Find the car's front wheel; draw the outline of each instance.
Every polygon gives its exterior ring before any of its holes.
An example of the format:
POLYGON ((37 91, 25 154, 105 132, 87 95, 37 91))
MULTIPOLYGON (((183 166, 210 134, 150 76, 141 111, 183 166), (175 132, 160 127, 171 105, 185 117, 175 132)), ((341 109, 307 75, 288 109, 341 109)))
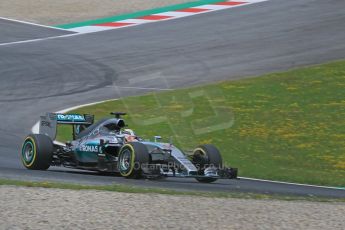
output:
MULTIPOLYGON (((209 167, 215 168, 217 169, 222 167, 222 159, 221 155, 219 151, 214 145, 208 144, 198 146, 193 152, 192 159, 193 164, 198 168, 198 174, 202 176, 206 175, 205 174, 205 170, 209 167)), ((205 183, 209 183, 213 182, 217 180, 216 178, 209 177, 201 177, 195 179, 199 181, 200 182, 205 183)))
POLYGON ((141 176, 142 172, 142 168, 144 165, 149 163, 149 153, 145 145, 139 142, 132 142, 126 144, 120 149, 118 161, 118 169, 121 175, 127 178, 138 178, 141 176))

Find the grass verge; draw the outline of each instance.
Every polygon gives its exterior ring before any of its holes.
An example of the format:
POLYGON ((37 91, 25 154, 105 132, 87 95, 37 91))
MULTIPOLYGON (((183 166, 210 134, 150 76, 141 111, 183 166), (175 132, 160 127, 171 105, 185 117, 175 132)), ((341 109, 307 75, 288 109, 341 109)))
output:
MULTIPOLYGON (((192 149, 199 144, 206 143, 214 143, 222 153, 224 161, 229 165, 240 168, 240 176, 312 184, 345 187, 345 60, 325 64, 293 70, 287 72, 270 74, 255 78, 235 81, 229 81, 160 93, 153 93, 142 96, 130 97, 78 109, 72 112, 96 114, 96 119, 108 116, 110 111, 124 111, 129 114, 126 118, 128 125, 144 138, 151 138, 155 135, 161 135, 167 139, 172 136, 175 144, 185 150, 192 149)), ((59 132, 59 140, 69 139, 71 131, 65 127, 60 127, 59 132)))
POLYGON ((248 193, 241 193, 235 192, 231 193, 219 192, 205 192, 183 191, 179 191, 166 189, 152 188, 147 188, 115 184, 111 185, 84 185, 64 183, 48 182, 41 182, 23 181, 4 179, 0 179, 0 185, 10 185, 27 187, 48 188, 64 189, 79 190, 93 190, 115 192, 131 193, 154 194, 189 196, 193 196, 215 198, 226 198, 249 199, 264 199, 287 200, 285 201, 294 200, 298 200, 320 202, 345 202, 345 199, 341 198, 328 198, 316 197, 308 196, 310 197, 296 196, 276 195, 272 195, 248 193))

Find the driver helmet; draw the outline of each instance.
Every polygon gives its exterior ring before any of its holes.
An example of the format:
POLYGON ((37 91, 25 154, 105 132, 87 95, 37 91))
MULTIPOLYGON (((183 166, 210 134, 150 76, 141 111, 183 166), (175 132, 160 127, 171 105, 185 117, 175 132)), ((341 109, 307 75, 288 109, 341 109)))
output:
POLYGON ((138 141, 137 137, 133 130, 129 129, 124 129, 123 132, 126 142, 129 142, 138 141))

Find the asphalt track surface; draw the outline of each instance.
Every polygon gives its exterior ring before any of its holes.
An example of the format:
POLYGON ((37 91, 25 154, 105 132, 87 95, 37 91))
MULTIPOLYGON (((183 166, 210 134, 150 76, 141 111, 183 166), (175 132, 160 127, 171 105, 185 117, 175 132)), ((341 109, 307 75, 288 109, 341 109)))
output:
MULTIPOLYGON (((20 161, 19 150, 23 139, 40 116, 48 111, 55 111, 80 104, 113 98, 142 94, 154 90, 150 88, 176 88, 227 79, 236 79, 276 71, 281 71, 296 67, 345 58, 345 13, 345 1, 333 0, 300 0, 296 1, 272 0, 267 2, 174 20, 84 35, 17 44, 0 45, 0 139, 0 177, 27 180, 45 180, 91 184, 104 184, 119 183, 143 186, 190 190, 228 192, 253 192, 275 194, 345 197, 345 190, 340 190, 245 180, 221 180, 212 184, 200 184, 191 179, 181 179, 171 178, 157 181, 143 180, 128 180, 120 177, 104 176, 89 172, 83 172, 55 167, 46 172, 25 170, 20 161)), ((68 32, 0 20, 0 43, 7 43, 22 40, 64 35, 68 32)))
POLYGON ((13 21, 2 19, 0 17, 0 26, 1 30, 0 39, 0 44, 5 43, 21 41, 36 39, 47 37, 59 36, 63 34, 71 34, 70 32, 66 31, 52 29, 47 27, 43 27, 30 24, 20 23, 13 21))

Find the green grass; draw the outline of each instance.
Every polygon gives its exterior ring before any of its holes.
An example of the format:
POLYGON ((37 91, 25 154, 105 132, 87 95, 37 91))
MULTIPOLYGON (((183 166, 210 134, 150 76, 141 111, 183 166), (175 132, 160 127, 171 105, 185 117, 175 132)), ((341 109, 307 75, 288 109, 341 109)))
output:
MULTIPOLYGON (((214 143, 221 151, 226 164, 239 168, 240 176, 313 184, 344 187, 345 183, 345 60, 331 63, 283 72, 270 74, 255 78, 235 81, 230 81, 190 88, 160 93, 153 93, 143 96, 123 98, 119 100, 82 108, 72 112, 95 114, 97 119, 107 116, 110 111, 125 111, 129 114, 126 118, 128 125, 144 138, 151 138, 155 135, 162 135, 167 141, 171 135, 175 145, 189 151, 199 144, 206 143, 214 143)), ((65 127, 59 129, 59 138, 66 140, 70 131, 65 127)))
POLYGON ((166 189, 152 188, 148 188, 115 184, 111 185, 104 185, 100 186, 96 185, 85 185, 64 183, 48 182, 19 181, 18 180, 2 179, 0 177, 0 185, 10 185, 27 187, 48 188, 66 189, 77 190, 94 190, 114 192, 134 193, 151 194, 162 194, 166 195, 187 196, 209 197, 214 198, 228 198, 251 199, 265 199, 288 200, 301 200, 305 201, 328 202, 345 202, 345 199, 339 198, 326 198, 310 196, 290 196, 282 195, 260 194, 249 193, 227 192, 207 192, 185 191, 179 191, 166 189))

